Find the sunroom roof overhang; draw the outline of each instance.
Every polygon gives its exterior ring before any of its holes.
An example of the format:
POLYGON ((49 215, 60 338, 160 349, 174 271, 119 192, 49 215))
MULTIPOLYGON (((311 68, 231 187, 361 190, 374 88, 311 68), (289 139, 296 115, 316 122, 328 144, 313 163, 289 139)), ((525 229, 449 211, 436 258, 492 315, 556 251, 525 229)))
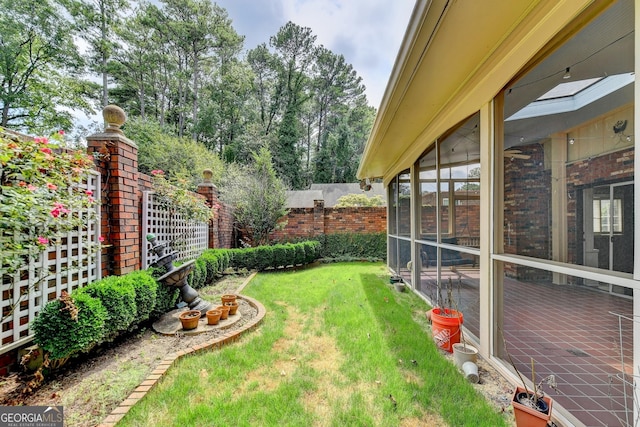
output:
MULTIPOLYGON (((426 148, 437 138, 457 123, 474 113, 491 100, 555 37, 566 29, 567 25, 594 2, 585 0, 562 1, 554 0, 502 2, 499 8, 490 8, 481 2, 459 2, 443 0, 419 0, 415 7, 393 69, 370 136, 365 148, 358 172, 359 179, 382 177, 386 183, 399 172, 410 167, 426 148)), ((596 2, 599 10, 605 7, 611 2, 596 2)), ((598 12, 592 7, 594 16, 598 12)))

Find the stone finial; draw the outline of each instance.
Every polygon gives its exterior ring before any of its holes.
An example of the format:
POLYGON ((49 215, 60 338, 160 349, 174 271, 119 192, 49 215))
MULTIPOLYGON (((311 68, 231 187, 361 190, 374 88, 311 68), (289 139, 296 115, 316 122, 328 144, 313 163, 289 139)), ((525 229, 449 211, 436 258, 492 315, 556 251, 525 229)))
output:
POLYGON ((206 169, 204 170, 203 171, 203 182, 206 183, 211 183, 212 181, 212 179, 213 173, 211 169, 206 169))
POLYGON ((116 105, 106 105, 103 110, 103 114, 104 120, 107 125, 105 129, 105 133, 115 133, 124 134, 120 128, 126 121, 127 119, 126 113, 122 109, 116 105))

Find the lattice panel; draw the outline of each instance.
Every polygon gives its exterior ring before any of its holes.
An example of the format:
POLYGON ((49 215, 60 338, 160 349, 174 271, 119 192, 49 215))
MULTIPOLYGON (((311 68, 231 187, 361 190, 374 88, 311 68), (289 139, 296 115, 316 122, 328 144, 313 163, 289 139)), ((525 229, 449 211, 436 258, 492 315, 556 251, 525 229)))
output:
MULTIPOLYGON (((85 249, 90 245, 99 245, 100 225, 100 176, 92 173, 86 182, 79 186, 84 190, 91 190, 97 202, 94 207, 96 215, 95 219, 81 228, 66 234, 58 245, 50 247, 37 258, 32 260, 12 275, 6 275, 2 277, 0 310, 2 314, 0 337, 0 355, 33 339, 29 326, 41 309, 48 301, 58 298, 63 290, 70 293, 75 289, 82 287, 101 278, 101 263, 99 251, 89 255, 85 249)), ((78 213, 81 217, 89 217, 89 212, 85 210, 78 213)))
POLYGON ((181 261, 195 259, 203 253, 208 247, 209 230, 207 222, 196 222, 186 219, 180 215, 171 213, 154 202, 152 191, 145 191, 143 195, 143 220, 142 224, 144 241, 145 245, 142 249, 142 266, 145 270, 155 261, 156 256, 150 252, 151 246, 146 240, 147 234, 154 234, 159 242, 167 245, 167 251, 177 251, 176 261, 181 261))

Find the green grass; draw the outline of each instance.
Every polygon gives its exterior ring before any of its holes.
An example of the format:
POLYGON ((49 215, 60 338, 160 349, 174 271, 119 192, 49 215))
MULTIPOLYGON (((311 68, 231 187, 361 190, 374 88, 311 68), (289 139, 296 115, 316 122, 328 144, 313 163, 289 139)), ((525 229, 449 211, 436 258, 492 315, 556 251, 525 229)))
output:
POLYGON ((438 350, 426 329, 423 312, 428 308, 421 299, 410 293, 398 294, 389 284, 385 265, 370 263, 344 263, 326 265, 301 271, 258 274, 242 293, 258 299, 267 308, 267 315, 258 329, 244 336, 240 342, 222 349, 181 359, 149 394, 132 408, 118 426, 193 426, 210 425, 265 426, 394 426, 402 425, 505 426, 506 422, 438 350))

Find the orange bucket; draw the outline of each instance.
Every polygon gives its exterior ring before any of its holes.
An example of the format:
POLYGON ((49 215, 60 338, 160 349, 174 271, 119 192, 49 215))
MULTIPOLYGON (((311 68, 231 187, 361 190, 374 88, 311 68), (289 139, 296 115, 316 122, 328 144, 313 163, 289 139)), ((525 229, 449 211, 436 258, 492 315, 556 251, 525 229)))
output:
POLYGON ((449 309, 433 308, 431 311, 432 331, 434 339, 438 347, 448 352, 452 352, 452 345, 460 342, 460 331, 463 320, 463 314, 457 310, 449 309))

